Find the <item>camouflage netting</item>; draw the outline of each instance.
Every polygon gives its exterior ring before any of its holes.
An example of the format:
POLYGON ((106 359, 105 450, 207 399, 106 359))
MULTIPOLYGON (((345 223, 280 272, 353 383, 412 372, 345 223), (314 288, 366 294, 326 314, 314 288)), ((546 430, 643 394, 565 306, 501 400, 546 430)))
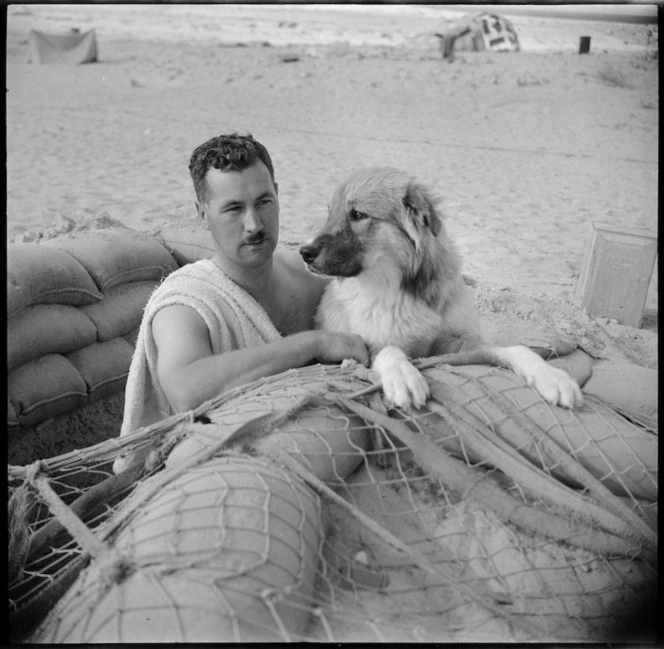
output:
POLYGON ((432 388, 428 406, 415 414, 386 409, 365 368, 314 366, 268 378, 229 392, 195 410, 123 437, 24 467, 10 466, 9 612, 13 639, 34 642, 363 641, 606 641, 614 638, 650 602, 656 590, 657 431, 589 396, 581 411, 572 412, 548 405, 516 376, 498 368, 427 363, 420 365, 432 388), (135 457, 127 471, 113 477, 109 465, 121 454, 135 457))

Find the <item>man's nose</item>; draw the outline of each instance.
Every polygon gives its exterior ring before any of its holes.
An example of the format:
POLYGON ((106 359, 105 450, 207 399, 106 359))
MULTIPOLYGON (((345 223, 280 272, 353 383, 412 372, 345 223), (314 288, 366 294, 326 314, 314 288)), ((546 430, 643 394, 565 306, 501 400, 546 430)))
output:
POLYGON ((319 247, 313 244, 309 243, 302 246, 299 251, 304 261, 308 264, 312 263, 315 260, 319 253, 319 247))
POLYGON ((245 231, 250 232, 255 232, 259 231, 263 229, 263 225, 261 220, 256 210, 252 208, 248 208, 246 212, 244 218, 244 225, 245 231))

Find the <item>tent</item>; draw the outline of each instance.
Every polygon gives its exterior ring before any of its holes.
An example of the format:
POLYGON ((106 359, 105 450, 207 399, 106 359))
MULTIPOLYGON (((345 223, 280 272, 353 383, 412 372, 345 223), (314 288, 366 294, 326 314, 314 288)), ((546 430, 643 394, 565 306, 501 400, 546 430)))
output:
POLYGON ((95 30, 93 29, 83 33, 73 30, 68 33, 58 35, 48 34, 31 29, 29 36, 29 49, 31 62, 38 65, 45 64, 75 65, 97 61, 97 46, 95 30))
POLYGON ((435 32, 440 41, 440 48, 444 59, 453 59, 454 50, 480 51, 484 50, 503 51, 519 51, 520 47, 517 33, 511 21, 497 15, 488 13, 481 13, 472 16, 468 16, 440 31, 435 32))

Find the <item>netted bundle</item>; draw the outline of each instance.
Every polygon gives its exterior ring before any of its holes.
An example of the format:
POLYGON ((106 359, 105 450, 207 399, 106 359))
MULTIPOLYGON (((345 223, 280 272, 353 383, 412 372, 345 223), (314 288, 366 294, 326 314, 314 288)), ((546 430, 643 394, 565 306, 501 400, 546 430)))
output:
POLYGON ((194 410, 121 438, 25 467, 10 467, 10 538, 9 611, 13 638, 32 642, 457 641, 602 641, 615 639, 634 614, 650 602, 656 589, 657 432, 591 397, 577 413, 550 406, 511 372, 483 366, 452 367, 436 359, 420 365, 431 387, 431 399, 417 413, 386 409, 368 371, 358 366, 314 366, 268 378, 226 393, 194 410), (113 477, 109 467, 120 454, 132 459, 124 472, 113 477))

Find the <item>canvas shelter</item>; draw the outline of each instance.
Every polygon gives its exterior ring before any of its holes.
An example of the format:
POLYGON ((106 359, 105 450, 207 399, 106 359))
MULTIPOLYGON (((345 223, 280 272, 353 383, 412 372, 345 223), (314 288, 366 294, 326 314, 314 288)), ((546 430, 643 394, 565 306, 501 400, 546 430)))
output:
POLYGON ((467 16, 436 32, 436 36, 440 39, 440 47, 444 58, 452 59, 454 51, 482 51, 486 50, 499 51, 519 51, 520 47, 517 33, 511 21, 495 14, 483 12, 472 16, 467 16))
POLYGON ((65 34, 48 34, 32 29, 29 35, 29 47, 30 59, 33 64, 42 65, 46 64, 75 65, 93 62, 97 61, 97 45, 95 29, 83 33, 73 30, 65 34))

